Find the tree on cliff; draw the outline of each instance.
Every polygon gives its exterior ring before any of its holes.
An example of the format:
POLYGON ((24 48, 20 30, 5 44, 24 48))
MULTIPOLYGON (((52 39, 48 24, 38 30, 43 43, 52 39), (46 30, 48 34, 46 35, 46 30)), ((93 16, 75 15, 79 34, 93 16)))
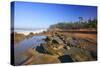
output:
POLYGON ((95 28, 96 30, 97 26, 97 19, 90 19, 87 21, 82 19, 84 18, 80 17, 79 16, 79 21, 77 22, 60 22, 56 24, 51 25, 50 28, 51 29, 57 28, 62 29, 78 29, 91 28, 95 28))

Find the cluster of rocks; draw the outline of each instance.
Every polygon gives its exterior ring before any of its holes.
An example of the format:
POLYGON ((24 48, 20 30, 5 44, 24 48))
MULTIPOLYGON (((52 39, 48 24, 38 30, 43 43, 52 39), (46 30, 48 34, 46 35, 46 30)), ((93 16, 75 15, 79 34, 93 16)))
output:
MULTIPOLYGON (((65 55, 70 58, 71 58, 69 61, 73 60, 74 61, 87 61, 94 60, 94 58, 92 57, 90 52, 84 49, 79 47, 80 43, 79 43, 77 38, 69 36, 66 36, 62 34, 56 33, 55 34, 51 36, 47 36, 46 40, 45 38, 46 44, 42 44, 41 46, 37 47, 38 49, 37 50, 38 52, 52 55, 57 55, 58 57, 58 59, 61 60, 63 59, 59 59, 59 58, 63 58, 64 55, 65 58, 66 59, 65 55)), ((65 61, 67 62, 68 60, 65 61)))
MULTIPOLYGON (((61 62, 61 63, 68 62, 74 62, 78 61, 76 62, 84 61, 88 61, 95 60, 97 59, 92 57, 94 56, 96 57, 94 54, 96 53, 92 53, 91 55, 91 52, 87 50, 84 46, 80 46, 83 45, 87 44, 86 43, 86 40, 70 35, 62 34, 63 33, 54 32, 56 33, 52 33, 50 36, 46 36, 46 38, 42 40, 46 41, 44 42, 46 43, 41 43, 41 45, 36 47, 36 49, 33 48, 33 50, 31 49, 32 52, 29 53, 32 54, 32 57, 29 59, 23 64, 29 64, 29 63, 28 61, 32 60, 31 61, 30 63, 33 64, 37 64, 44 63, 42 64, 46 63, 47 61, 47 63, 52 63, 52 62, 56 63, 61 62), (46 59, 46 62, 43 61, 45 60, 42 58, 52 58, 47 60, 46 59), (34 57, 38 58, 36 60, 37 62, 34 61, 34 57), (41 63, 40 61, 41 58, 41 63), (51 60, 53 61, 50 61, 51 60)), ((24 34, 20 34, 15 32, 16 33, 12 33, 11 36, 14 36, 15 39, 12 39, 16 42, 18 42, 26 38, 30 38, 34 36, 36 34, 32 33, 28 33, 30 34, 26 36, 24 34)))

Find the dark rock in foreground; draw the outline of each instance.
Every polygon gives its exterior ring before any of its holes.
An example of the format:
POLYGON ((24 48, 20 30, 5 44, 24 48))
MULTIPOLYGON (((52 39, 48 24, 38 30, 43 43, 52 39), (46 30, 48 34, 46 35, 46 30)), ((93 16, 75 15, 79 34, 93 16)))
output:
POLYGON ((64 55, 57 58, 62 62, 60 63, 72 62, 73 62, 72 58, 68 55, 64 55))

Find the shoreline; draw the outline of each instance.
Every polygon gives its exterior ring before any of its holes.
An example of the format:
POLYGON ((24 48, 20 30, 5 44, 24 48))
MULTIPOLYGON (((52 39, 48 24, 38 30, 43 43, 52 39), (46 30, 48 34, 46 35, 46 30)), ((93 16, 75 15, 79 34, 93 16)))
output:
MULTIPOLYGON (((64 59, 68 58, 70 62, 72 58, 73 62, 76 62, 76 60, 81 61, 79 62, 84 61, 96 60, 97 58, 97 41, 95 39, 97 35, 98 34, 83 34, 81 32, 79 36, 79 33, 75 33, 75 30, 74 33, 65 32, 61 32, 53 30, 52 31, 48 30, 50 31, 40 32, 41 33, 28 32, 28 35, 25 35, 21 33, 15 32, 11 33, 13 34, 12 37, 14 34, 14 40, 12 40, 12 42, 14 41, 18 44, 14 45, 16 44, 11 44, 16 46, 20 44, 21 46, 20 48, 19 46, 16 50, 18 49, 19 51, 18 53, 20 53, 20 52, 19 48, 21 49, 23 49, 21 48, 25 46, 27 49, 27 46, 34 45, 36 45, 36 43, 41 43, 38 41, 41 41, 36 39, 39 39, 34 37, 37 36, 48 36, 44 39, 41 39, 47 43, 43 44, 39 44, 40 46, 35 47, 37 48, 33 48, 33 46, 32 46, 24 52, 22 53, 25 53, 25 57, 26 56, 27 56, 26 60, 25 60, 21 63, 19 64, 29 64, 28 62, 30 61, 31 62, 30 63, 35 64, 34 58, 31 58, 30 55, 36 57, 37 57, 37 55, 41 56, 36 59, 37 61, 38 59, 37 63, 41 63, 39 61, 39 59, 43 58, 47 58, 45 57, 46 56, 42 57, 41 54, 45 55, 58 56, 54 58, 51 58, 54 62, 59 62, 57 61, 64 62, 62 61, 68 62, 64 60, 64 59), (30 43, 30 42, 34 42, 35 43, 30 43), (56 60, 56 61, 54 60, 55 58, 56 60), (37 40, 36 42, 34 41, 37 40), (28 55, 26 55, 27 54, 28 52, 28 55), (30 60, 33 60, 31 61, 30 60)), ((47 63, 43 60, 40 61, 45 63, 47 63)), ((48 61, 49 64, 50 62, 50 60, 46 60, 48 61)), ((49 58, 51 57, 47 56, 49 58)), ((17 56, 20 57, 22 56, 17 56)))
MULTIPOLYGON (((86 29, 86 30, 79 30, 79 31, 78 30, 68 30, 69 31, 65 30, 63 31, 63 30, 58 31, 58 30, 46 30, 44 31, 44 30, 40 30, 40 31, 19 31, 19 32, 12 32, 12 34, 15 34, 13 35, 15 39, 14 40, 16 40, 16 38, 18 38, 20 40, 21 37, 21 40, 25 38, 29 38, 33 36, 37 36, 40 35, 40 36, 54 36, 57 35, 57 33, 61 35, 64 35, 64 36, 74 36, 79 38, 83 38, 83 39, 92 39, 93 41, 96 41, 97 40, 97 30, 90 30, 90 29, 86 29), (84 32, 86 32, 84 33, 84 32), (17 36, 17 37, 16 37, 17 36)), ((96 42, 95 43, 96 43, 96 42)))

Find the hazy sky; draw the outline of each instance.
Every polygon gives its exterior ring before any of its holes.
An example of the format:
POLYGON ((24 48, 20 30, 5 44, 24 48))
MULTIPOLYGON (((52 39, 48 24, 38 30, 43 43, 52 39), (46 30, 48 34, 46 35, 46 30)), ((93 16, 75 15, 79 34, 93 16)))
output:
POLYGON ((60 22, 66 21, 64 22, 78 21, 78 17, 80 17, 80 16, 87 20, 87 19, 92 18, 96 18, 97 16, 97 8, 94 6, 90 7, 92 6, 81 6, 77 5, 79 6, 74 5, 73 7, 73 5, 69 5, 61 4, 60 5, 56 4, 49 4, 39 3, 23 2, 14 2, 14 22, 15 28, 46 28, 53 24, 60 22))

